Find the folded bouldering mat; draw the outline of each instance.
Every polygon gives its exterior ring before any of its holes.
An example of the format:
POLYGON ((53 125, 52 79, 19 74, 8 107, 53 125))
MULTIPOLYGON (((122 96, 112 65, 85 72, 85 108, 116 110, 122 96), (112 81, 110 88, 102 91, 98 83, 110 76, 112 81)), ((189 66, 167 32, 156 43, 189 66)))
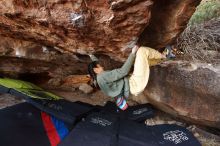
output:
POLYGON ((1 85, 0 86, 0 93, 9 93, 9 88, 5 87, 1 85))
POLYGON ((154 110, 150 104, 146 104, 134 106, 130 106, 126 111, 121 111, 113 102, 109 102, 103 107, 99 107, 99 112, 93 112, 97 110, 94 106, 79 102, 70 102, 65 100, 60 97, 48 92, 33 84, 23 81, 4 78, 0 78, 0 92, 7 93, 25 98, 28 103, 24 103, 20 104, 0 110, 0 126, 1 132, 0 137, 2 145, 12 146, 16 145, 29 146, 40 146, 38 145, 46 146, 48 145, 55 146, 59 144, 59 146, 95 146, 99 145, 104 146, 202 146, 198 141, 186 128, 175 125, 166 125, 148 126, 139 123, 154 116, 154 110))
POLYGON ((146 119, 153 118, 154 116, 154 111, 153 107, 149 104, 141 104, 134 106, 130 106, 124 111, 120 110, 116 105, 115 103, 109 101, 109 103, 108 101, 102 109, 101 107, 101 111, 108 113, 114 114, 123 118, 131 120, 138 122, 142 122, 146 120, 146 119))
POLYGON ((20 96, 24 98, 32 98, 43 99, 47 99, 54 100, 61 99, 61 97, 55 95, 49 92, 45 91, 41 88, 29 82, 18 80, 6 78, 0 78, 0 91, 3 91, 3 93, 7 93, 6 92, 16 96, 20 96))
POLYGON ((0 137, 0 141, 2 146, 55 146, 69 133, 70 129, 69 127, 72 126, 64 122, 55 118, 44 112, 42 112, 28 103, 23 103, 8 107, 0 110, 0 118, 1 116, 0 125, 0 130, 1 128, 0 137))
POLYGON ((8 93, 13 95, 16 96, 24 98, 26 101, 33 105, 40 110, 50 114, 59 119, 69 123, 73 124, 78 120, 79 120, 95 108, 91 105, 87 104, 78 102, 73 102, 75 103, 62 99, 62 98, 51 93, 43 90, 43 89, 31 83, 19 80, 10 79, 6 78, 0 78, 0 88, 3 93, 8 93))
POLYGON ((116 116, 109 114, 98 113, 94 113, 89 115, 86 119, 79 122, 66 138, 58 145, 61 146, 116 146, 117 144, 117 138, 118 122, 119 124, 118 119, 116 116))
POLYGON ((152 126, 150 128, 153 134, 154 135, 159 146, 201 146, 201 145, 197 139, 194 136, 191 132, 184 127, 176 125, 162 124, 164 125, 160 125, 152 126))
POLYGON ((151 129, 145 125, 144 124, 140 124, 132 121, 126 120, 121 120, 120 123, 120 125, 118 133, 118 146, 158 146, 156 138, 152 133, 151 129))
POLYGON ((45 112, 50 114, 59 119, 73 125, 74 124, 82 118, 86 116, 94 110, 95 110, 94 106, 92 106, 92 105, 80 102, 71 102, 63 99, 57 100, 36 99, 33 98, 28 98, 27 101, 37 108, 45 112))
POLYGON ((154 115, 154 110, 152 106, 153 105, 147 104, 138 104, 140 105, 131 106, 126 110, 124 114, 128 119, 138 122, 142 122, 146 120, 147 119, 153 118, 155 114, 154 115))
POLYGON ((99 145, 106 146, 201 146, 197 139, 185 128, 180 126, 174 125, 166 125, 148 126, 132 121, 128 119, 123 119, 113 114, 105 114, 102 112, 98 113, 94 113, 90 115, 84 120, 78 123, 74 129, 70 133, 59 145, 60 146, 95 146, 99 145))
POLYGON ((136 123, 132 121, 121 120, 120 122, 120 126, 118 135, 118 145, 121 146, 201 146, 201 145, 198 141, 193 135, 192 133, 185 128, 180 126, 174 125, 170 125, 166 124, 154 126, 146 126, 142 124, 136 123))

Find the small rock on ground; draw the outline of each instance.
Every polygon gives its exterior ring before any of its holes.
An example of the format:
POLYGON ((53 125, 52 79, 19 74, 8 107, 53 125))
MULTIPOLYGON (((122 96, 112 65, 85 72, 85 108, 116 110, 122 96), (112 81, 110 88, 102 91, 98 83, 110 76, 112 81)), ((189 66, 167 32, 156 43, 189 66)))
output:
POLYGON ((93 88, 89 85, 84 83, 85 84, 81 84, 79 87, 79 90, 86 94, 92 93, 93 92, 93 88))

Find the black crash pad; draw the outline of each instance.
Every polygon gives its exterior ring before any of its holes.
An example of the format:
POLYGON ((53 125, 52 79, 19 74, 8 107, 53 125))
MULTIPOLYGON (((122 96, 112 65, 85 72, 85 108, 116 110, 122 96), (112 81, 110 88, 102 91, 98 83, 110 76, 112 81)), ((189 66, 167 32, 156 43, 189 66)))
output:
POLYGON ((164 124, 162 125, 151 126, 150 128, 152 131, 154 136, 155 136, 159 146, 201 146, 201 145, 197 139, 196 139, 192 133, 185 128, 181 126, 175 125, 164 124))
POLYGON ((47 136, 41 119, 41 115, 39 110, 35 108, 31 105, 27 103, 23 103, 14 106, 3 109, 0 110, 0 130, 1 128, 0 137, 1 145, 4 146, 50 146, 50 143, 47 136))
POLYGON ((71 102, 63 99, 57 100, 50 100, 40 99, 26 98, 27 102, 28 102, 37 108, 45 112, 50 114, 59 119, 70 124, 73 124, 90 113, 94 108, 93 106, 85 103, 79 102, 71 102))
POLYGON ((158 146, 156 139, 156 138, 152 133, 151 129, 143 124, 141 124, 131 121, 125 120, 121 120, 120 122, 120 126, 118 134, 118 146, 158 146))
POLYGON ((130 106, 124 111, 120 110, 116 105, 115 103, 108 101, 105 106, 101 109, 104 112, 114 114, 123 118, 131 120, 138 122, 142 122, 146 120, 146 119, 153 118, 154 116, 154 110, 152 106, 153 105, 147 104, 142 104, 134 106, 130 106))
POLYGON ((86 120, 79 122, 76 126, 70 133, 59 145, 60 146, 116 146, 117 138, 116 133, 117 135, 118 125, 118 119, 117 117, 110 114, 106 115, 107 114, 98 113, 94 113, 90 115, 85 119, 86 120))
POLYGON ((190 132, 185 128, 180 126, 174 125, 170 125, 166 124, 154 126, 148 126, 130 121, 125 120, 121 120, 120 123, 118 143, 118 146, 201 146, 201 145, 191 132, 190 132))
POLYGON ((0 93, 9 93, 9 88, 5 87, 1 85, 0 86, 0 93))
POLYGON ((0 137, 1 145, 4 146, 49 146, 53 145, 54 146, 58 144, 69 132, 71 129, 72 125, 69 124, 57 119, 54 117, 39 110, 28 103, 23 103, 8 107, 0 110, 0 130, 1 128, 0 137))

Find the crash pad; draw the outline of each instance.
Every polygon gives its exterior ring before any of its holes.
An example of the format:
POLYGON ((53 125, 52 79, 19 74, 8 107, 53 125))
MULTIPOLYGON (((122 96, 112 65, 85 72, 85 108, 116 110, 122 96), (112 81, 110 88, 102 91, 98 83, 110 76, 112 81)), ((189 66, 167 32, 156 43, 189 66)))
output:
POLYGON ((100 113, 94 113, 90 115, 85 119, 80 122, 76 125, 76 126, 70 133, 59 145, 60 146, 108 146, 116 146, 117 142, 118 119, 118 118, 113 115, 109 114, 108 115, 100 113))
POLYGON ((1 128, 0 137, 1 145, 4 146, 54 146, 58 144, 69 132, 69 125, 64 122, 59 120, 54 117, 43 112, 38 109, 27 103, 23 103, 8 107, 0 110, 0 118, 1 116, 0 125, 0 130, 1 128))

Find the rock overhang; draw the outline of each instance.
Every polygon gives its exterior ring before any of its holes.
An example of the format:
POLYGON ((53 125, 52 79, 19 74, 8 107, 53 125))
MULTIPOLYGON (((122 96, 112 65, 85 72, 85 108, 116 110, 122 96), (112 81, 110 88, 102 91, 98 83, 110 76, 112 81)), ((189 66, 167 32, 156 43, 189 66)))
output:
POLYGON ((20 1, 16 0, 2 0, 0 3, 0 35, 20 40, 28 41, 45 46, 51 46, 58 50, 66 51, 70 53, 83 54, 94 53, 107 55, 116 60, 123 61, 127 56, 131 49, 130 48, 139 40, 141 44, 158 49, 174 42, 177 37, 185 28, 197 5, 199 4, 201 0, 146 0, 110 0, 106 1, 92 0, 70 0, 72 1, 62 0, 51 1, 39 0, 20 1))

